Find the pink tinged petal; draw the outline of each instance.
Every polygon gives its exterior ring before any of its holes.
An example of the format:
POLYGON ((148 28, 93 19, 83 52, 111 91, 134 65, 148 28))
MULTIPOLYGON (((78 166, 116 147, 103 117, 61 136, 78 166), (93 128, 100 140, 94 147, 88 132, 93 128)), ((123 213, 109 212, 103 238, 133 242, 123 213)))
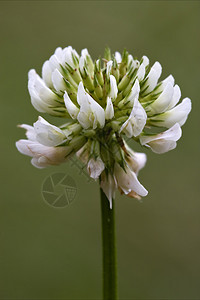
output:
POLYGON ((118 92, 117 83, 115 77, 112 75, 110 75, 110 90, 109 95, 112 100, 116 99, 117 97, 118 92))
POLYGON ((112 199, 116 198, 115 197, 115 193, 117 188, 117 183, 115 177, 110 174, 110 172, 107 176, 105 172, 104 171, 101 175, 101 187, 103 191, 108 199, 110 204, 110 209, 112 209, 112 199))
POLYGON ((112 119, 114 116, 114 110, 112 102, 110 97, 107 98, 107 103, 105 111, 105 116, 106 120, 112 119))
POLYGON ((103 162, 99 156, 96 160, 93 158, 90 159, 87 166, 87 170, 91 178, 95 179, 99 179, 98 178, 103 171, 105 167, 104 163, 103 162))
POLYGON ((31 160, 31 164, 35 167, 41 169, 47 167, 48 165, 47 161, 46 161, 45 157, 41 157, 39 158, 33 157, 31 160))
POLYGON ((152 67, 147 77, 148 78, 145 84, 144 83, 143 91, 145 88, 145 94, 147 94, 152 91, 153 91, 157 84, 162 72, 162 68, 159 62, 155 62, 155 63, 152 67))
POLYGON ((55 89, 58 93, 65 91, 66 87, 63 76, 62 75, 58 70, 59 69, 55 69, 52 74, 52 79, 53 85, 55 89))
POLYGON ((150 105, 146 107, 147 114, 150 115, 161 113, 167 110, 168 107, 172 100, 172 98, 174 93, 174 89, 173 85, 169 82, 166 86, 163 91, 157 99, 152 103, 150 105))
POLYGON ((65 90, 64 97, 64 102, 68 112, 72 118, 73 119, 77 119, 78 113, 79 113, 79 109, 77 107, 71 100, 66 91, 65 90))
POLYGON ((158 134, 157 135, 145 136, 141 136, 140 138, 140 142, 141 144, 151 148, 153 152, 158 153, 164 153, 174 149, 176 146, 176 141, 179 140, 182 134, 182 131, 180 126, 178 123, 166 131, 158 134))
POLYGON ((32 143, 36 143, 35 142, 28 140, 20 139, 22 140, 20 140, 16 142, 16 146, 19 152, 23 154, 28 156, 33 157, 34 154, 33 153, 30 149, 29 147, 32 143))
POLYGON ((156 126, 166 127, 169 128, 173 126, 174 124, 179 123, 180 126, 184 125, 185 121, 186 122, 189 112, 190 114, 191 108, 191 101, 189 98, 185 98, 181 103, 168 111, 166 111, 166 112, 151 118, 150 119, 151 124, 154 124, 154 120, 156 126))
POLYGON ((72 151, 71 147, 48 147, 41 144, 37 142, 26 140, 19 140, 16 144, 17 149, 23 154, 27 155, 34 158, 35 159, 31 162, 34 162, 36 166, 36 162, 40 163, 40 167, 45 167, 49 165, 57 165, 63 162, 65 162, 72 151), (43 164, 43 166, 41 166, 41 161, 43 164))
POLYGON ((115 162, 114 172, 117 182, 118 185, 125 194, 128 194, 132 191, 139 195, 143 197, 147 195, 148 193, 148 191, 142 186, 138 180, 136 175, 135 172, 131 171, 129 167, 126 167, 126 172, 116 163, 115 162))

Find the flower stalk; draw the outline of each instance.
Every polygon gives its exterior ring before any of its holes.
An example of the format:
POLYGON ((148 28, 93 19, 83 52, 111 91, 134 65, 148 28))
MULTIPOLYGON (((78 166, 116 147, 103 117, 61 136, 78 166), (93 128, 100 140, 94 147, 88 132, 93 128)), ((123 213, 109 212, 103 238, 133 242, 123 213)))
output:
POLYGON ((116 253, 116 248, 115 225, 115 217, 114 200, 112 203, 112 209, 110 209, 109 201, 108 200, 102 189, 100 189, 101 203, 101 207, 102 229, 102 238, 103 272, 103 300, 113 300, 117 299, 117 274, 116 253))

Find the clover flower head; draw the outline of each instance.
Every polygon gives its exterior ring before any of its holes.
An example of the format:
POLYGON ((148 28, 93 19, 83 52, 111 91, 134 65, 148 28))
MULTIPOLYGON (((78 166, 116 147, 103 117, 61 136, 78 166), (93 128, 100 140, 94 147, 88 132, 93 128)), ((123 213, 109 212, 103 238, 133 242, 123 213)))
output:
POLYGON ((52 125, 41 117, 31 126, 23 124, 19 126, 26 130, 27 139, 17 141, 16 146, 20 152, 31 157, 33 165, 39 168, 43 168, 52 165, 58 165, 68 160, 70 156, 75 154, 87 167, 88 174, 95 180, 99 178, 101 187, 112 205, 112 199, 115 195, 116 189, 119 189, 121 193, 139 199, 148 193, 138 180, 137 176, 139 171, 146 164, 146 154, 134 152, 125 141, 130 139, 150 149, 156 153, 163 153, 175 148, 177 140, 181 137, 181 127, 185 122, 191 109, 191 100, 187 97, 180 102, 181 92, 172 75, 159 82, 162 70, 160 63, 156 62, 150 67, 149 59, 145 56, 139 61, 125 50, 122 55, 118 52, 112 55, 110 49, 106 48, 104 57, 93 61, 87 49, 83 49, 80 55, 70 46, 63 49, 57 48, 54 54, 42 66, 42 78, 34 70, 30 70, 28 76, 28 87, 33 107, 40 112, 63 118, 64 124, 59 127, 52 125))

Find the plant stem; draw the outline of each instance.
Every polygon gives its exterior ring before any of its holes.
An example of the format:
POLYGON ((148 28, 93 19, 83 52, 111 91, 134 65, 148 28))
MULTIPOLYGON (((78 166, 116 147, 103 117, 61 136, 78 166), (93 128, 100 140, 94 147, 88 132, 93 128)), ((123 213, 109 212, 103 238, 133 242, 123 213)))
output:
POLYGON ((101 206, 102 228, 102 240, 103 262, 103 300, 113 300, 117 299, 117 276, 116 259, 116 255, 115 232, 115 221, 114 200, 112 204, 112 209, 110 209, 110 205, 108 200, 102 189, 100 187, 101 201, 101 206))

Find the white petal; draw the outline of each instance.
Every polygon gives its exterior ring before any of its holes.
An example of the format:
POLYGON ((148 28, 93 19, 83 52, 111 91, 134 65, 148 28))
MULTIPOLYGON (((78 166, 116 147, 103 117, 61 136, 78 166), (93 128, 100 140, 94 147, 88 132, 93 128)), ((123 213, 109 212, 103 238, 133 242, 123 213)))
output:
POLYGON ((45 62, 42 67, 42 77, 47 86, 51 88, 53 87, 52 80, 51 75, 52 77, 52 69, 51 69, 49 61, 45 61, 45 62))
POLYGON ((145 67, 149 65, 149 60, 147 56, 143 56, 142 59, 142 65, 143 63, 145 67))
POLYGON ((56 48, 56 49, 54 54, 60 63, 64 62, 63 61, 64 55, 64 50, 60 47, 56 48))
POLYGON ((93 158, 90 159, 88 163, 87 168, 89 174, 91 178, 96 179, 99 177, 103 170, 104 170, 105 166, 103 162, 99 156, 96 160, 93 158))
POLYGON ((77 117, 77 119, 81 125, 84 129, 87 129, 93 125, 94 121, 89 118, 90 116, 89 114, 84 111, 82 110, 84 109, 80 109, 80 111, 77 117))
POLYGON ((190 114, 191 108, 191 101, 189 98, 185 98, 181 103, 170 110, 166 112, 151 118, 150 120, 153 125, 154 123, 154 119, 155 121, 156 126, 166 127, 168 128, 172 127, 175 123, 179 123, 180 127, 181 126, 186 122, 189 112, 190 114))
POLYGON ((111 60, 109 61, 108 61, 106 69, 106 73, 108 79, 109 78, 111 71, 113 63, 113 61, 111 60))
POLYGON ((52 79, 53 85, 56 91, 59 92, 64 91, 66 90, 66 86, 64 82, 64 79, 62 75, 58 70, 59 69, 55 69, 52 74, 52 79))
MULTIPOLYGON (((38 92, 38 82, 36 81, 41 81, 39 84, 39 86, 44 85, 45 85, 41 78, 36 74, 35 70, 30 70, 28 76, 29 77, 28 84, 28 88, 31 98, 31 102, 32 104, 38 111, 48 113, 54 115, 62 115, 62 113, 56 112, 53 109, 54 106, 58 106, 58 104, 55 100, 57 99, 57 96, 53 93, 51 93, 51 96, 44 99, 42 99, 42 98, 39 91, 38 92), (53 94, 53 98, 52 96, 53 94)), ((46 89, 50 90, 46 87, 46 89)))
POLYGON ((142 81, 144 79, 145 73, 145 65, 146 64, 142 63, 139 68, 137 72, 137 75, 136 75, 139 81, 142 81))
POLYGON ((171 83, 174 87, 174 81, 175 83, 174 77, 171 75, 169 75, 164 81, 163 79, 161 86, 162 84, 162 89, 164 89, 168 83, 171 83))
POLYGON ((36 70, 30 70, 28 74, 29 79, 28 86, 30 94, 31 94, 32 90, 34 91, 36 95, 38 95, 39 98, 46 103, 51 105, 55 104, 57 99, 58 99, 58 96, 57 96, 46 86, 44 82, 40 77, 35 71, 36 70))
POLYGON ((122 59, 121 55, 117 50, 115 53, 115 58, 118 64, 121 63, 122 59))
POLYGON ((145 89, 146 87, 145 94, 147 94, 152 91, 153 91, 157 84, 159 78, 160 78, 162 70, 162 68, 159 62, 155 62, 155 63, 152 67, 147 77, 148 78, 145 84, 144 85, 143 89, 145 89))
POLYGON ((172 100, 173 95, 174 91, 173 85, 169 82, 166 86, 163 91, 155 101, 148 106, 146 108, 147 114, 150 115, 161 113, 163 112, 167 109, 169 105, 172 100))
POLYGON ((110 75, 110 88, 109 97, 113 100, 117 98, 118 91, 117 84, 115 77, 112 75, 110 75))
POLYGON ((130 138, 133 136, 138 136, 142 131, 146 123, 147 116, 145 111, 141 104, 140 103, 136 97, 135 99, 133 107, 133 108, 129 117, 127 121, 121 127, 119 132, 123 132, 122 131, 130 138), (132 129, 130 132, 130 125, 131 124, 132 129))
POLYGON ((105 172, 103 172, 101 176, 101 187, 104 192, 110 203, 110 209, 112 209, 112 199, 116 198, 115 197, 115 194, 117 186, 116 179, 109 173, 107 177, 105 172))
POLYGON ((41 99, 35 89, 34 85, 35 81, 34 83, 34 78, 31 77, 31 76, 34 72, 32 69, 29 73, 28 87, 29 93, 31 97, 31 101, 32 105, 36 108, 35 109, 41 112, 46 112, 48 111, 47 106, 41 99))
POLYGON ((80 106, 88 104, 87 95, 87 94, 85 90, 82 82, 80 82, 78 87, 77 100, 77 101, 80 106))
POLYGON ((147 157, 145 153, 134 152, 132 156, 132 159, 131 164, 129 160, 129 165, 133 171, 137 174, 145 165, 147 160, 147 157))
POLYGON ((127 64, 129 68, 135 67, 135 62, 132 55, 131 56, 129 53, 128 58, 127 64))
POLYGON ((63 50, 64 54, 64 62, 68 64, 74 69, 76 68, 76 66, 73 60, 72 55, 73 55, 78 58, 79 58, 79 57, 76 51, 70 46, 68 47, 67 47, 63 50))
MULTIPOLYGON (((97 120, 97 122, 101 128, 103 128, 105 124, 105 113, 103 108, 88 94, 87 94, 89 105, 90 103, 91 110, 94 115, 96 120, 97 120)), ((96 127, 94 128, 94 123, 93 125, 93 129, 95 129, 96 127)))
POLYGON ((90 56, 88 52, 88 49, 86 48, 84 49, 82 49, 81 54, 81 55, 84 59, 88 56, 90 56))
POLYGON ((78 115, 79 111, 79 110, 76 106, 71 100, 66 91, 64 94, 64 99, 65 105, 67 109, 68 112, 72 118, 72 119, 76 119, 78 115))
POLYGON ((179 86, 177 85, 175 85, 174 88, 173 96, 170 103, 168 107, 168 110, 174 107, 179 101, 181 97, 181 91, 179 86))
POLYGON ((85 90, 82 82, 79 83, 79 84, 77 96, 77 102, 79 103, 80 107, 80 111, 77 117, 78 120, 82 127, 86 129, 90 127, 94 128, 95 130, 98 125, 102 128, 104 126, 105 122, 105 114, 104 110, 85 90))
POLYGON ((120 164, 115 163, 114 172, 117 182, 118 186, 120 187, 125 194, 129 194, 132 190, 133 191, 139 195, 142 196, 146 196, 148 193, 146 189, 141 185, 137 178, 136 174, 127 167, 126 169, 126 173, 119 165, 120 164))
POLYGON ((130 102, 129 105, 131 107, 133 107, 135 99, 138 99, 140 90, 140 87, 138 79, 137 78, 132 88, 130 93, 127 98, 126 97, 125 103, 130 102))
POLYGON ((141 144, 151 148, 153 152, 158 153, 164 153, 169 151, 175 148, 176 146, 176 141, 179 140, 182 134, 182 132, 179 124, 178 123, 166 131, 158 134, 157 135, 145 136, 141 136, 140 139, 141 144))
POLYGON ((80 82, 78 87, 77 100, 77 101, 80 106, 80 110, 77 116, 77 119, 83 128, 88 129, 88 128, 93 126, 93 121, 90 119, 91 115, 93 116, 90 105, 88 101, 87 93, 86 93, 82 82, 80 82))
MULTIPOLYGON (((50 58, 49 61, 49 65, 52 71, 56 70, 54 69, 59 69, 57 70, 62 71, 61 67, 62 66, 59 66, 63 64, 63 60, 61 56, 63 55, 60 54, 58 55, 55 54, 53 54, 50 58)), ((60 51, 57 51, 57 49, 56 49, 55 53, 56 53, 56 50, 57 52, 57 54, 58 54, 58 52, 60 52, 62 49, 60 51)))
POLYGON ((82 74, 84 74, 85 60, 86 59, 82 56, 81 55, 79 62, 79 67, 82 74))
POLYGON ((112 119, 114 116, 114 110, 112 102, 110 97, 107 97, 107 103, 105 111, 105 116, 106 120, 112 119))
POLYGON ((66 136, 63 134, 62 130, 55 126, 49 123, 41 117, 39 117, 37 122, 34 123, 34 128, 36 135, 36 137, 37 141, 43 145, 48 146, 56 146, 60 144, 65 140, 66 140, 66 136))
POLYGON ((36 141, 36 134, 33 126, 27 125, 28 124, 24 124, 17 126, 26 130, 26 135, 28 139, 32 141, 36 141))
POLYGON ((125 146, 126 149, 129 155, 126 157, 126 161, 128 164, 131 170, 138 174, 139 171, 145 166, 147 159, 147 157, 145 153, 134 152, 128 145, 128 144, 124 142, 125 146))

